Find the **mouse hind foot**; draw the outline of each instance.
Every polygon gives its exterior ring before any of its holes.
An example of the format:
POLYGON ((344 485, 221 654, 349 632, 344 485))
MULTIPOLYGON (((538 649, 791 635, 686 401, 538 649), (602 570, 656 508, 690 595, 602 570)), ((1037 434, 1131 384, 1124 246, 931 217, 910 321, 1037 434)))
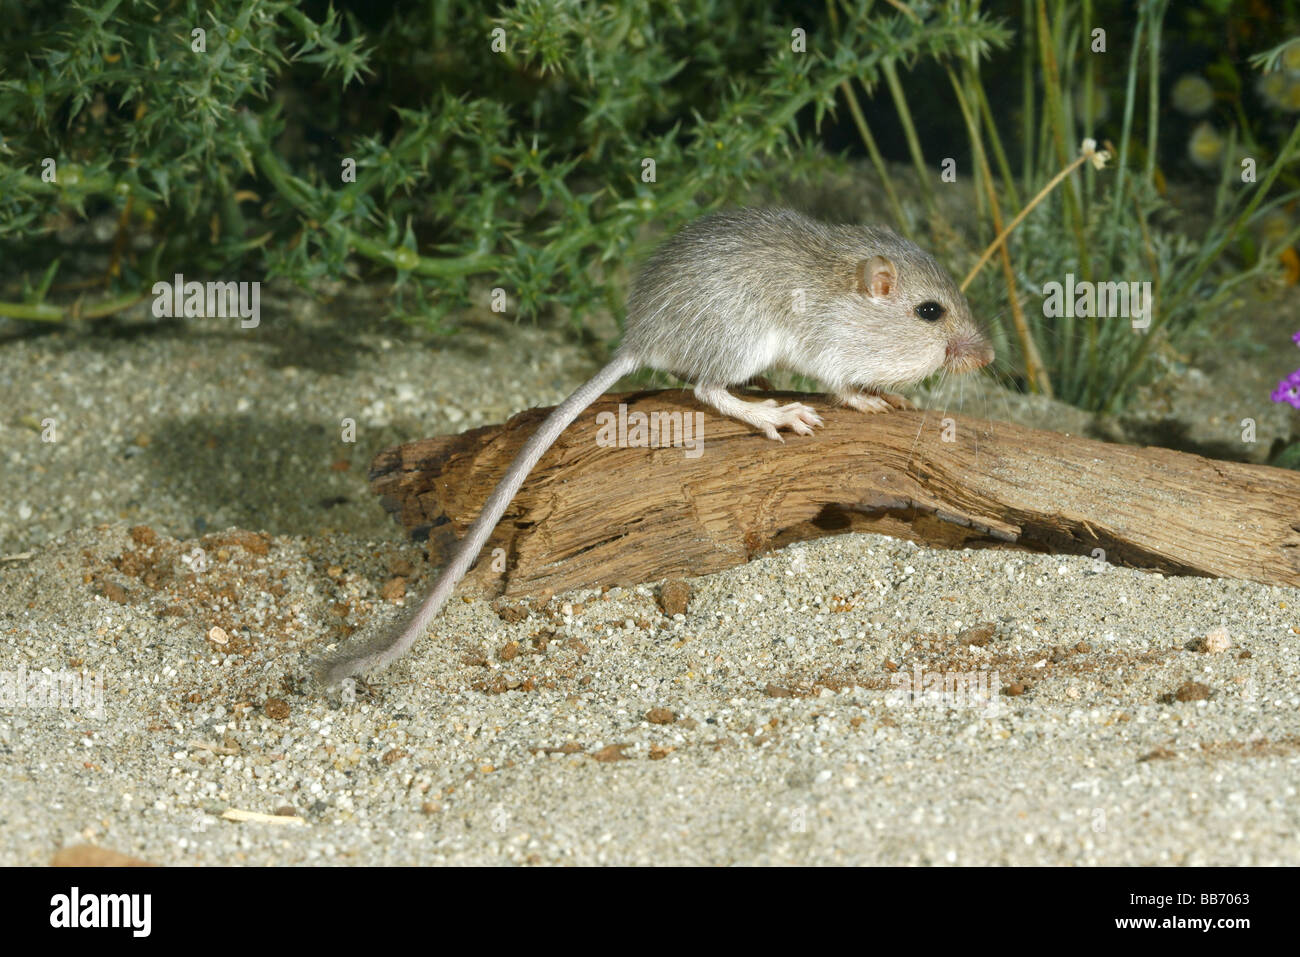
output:
POLYGON ((713 408, 723 415, 741 422, 757 429, 770 439, 783 442, 778 429, 786 428, 799 435, 811 435, 814 427, 822 427, 823 421, 813 408, 799 403, 790 403, 779 407, 774 399, 757 402, 740 399, 730 394, 724 386, 697 385, 693 393, 701 402, 713 408))

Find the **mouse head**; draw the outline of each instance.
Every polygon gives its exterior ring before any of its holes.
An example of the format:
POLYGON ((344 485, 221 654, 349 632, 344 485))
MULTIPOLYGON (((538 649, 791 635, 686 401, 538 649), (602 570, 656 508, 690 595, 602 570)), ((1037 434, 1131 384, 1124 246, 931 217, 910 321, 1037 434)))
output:
POLYGON ((967 300, 948 273, 926 251, 891 232, 882 231, 873 238, 876 251, 854 261, 849 301, 845 303, 849 328, 862 335, 859 346, 850 345, 848 351, 861 363, 866 385, 907 385, 920 381, 941 368, 958 373, 972 371, 988 364, 993 358, 993 349, 973 318, 967 300))

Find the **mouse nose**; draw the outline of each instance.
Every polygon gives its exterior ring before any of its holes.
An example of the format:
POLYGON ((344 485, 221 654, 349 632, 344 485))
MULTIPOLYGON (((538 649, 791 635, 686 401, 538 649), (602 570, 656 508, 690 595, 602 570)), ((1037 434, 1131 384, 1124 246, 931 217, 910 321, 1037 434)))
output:
POLYGON ((989 364, 994 359, 994 353, 991 345, 981 337, 960 337, 950 340, 946 347, 945 364, 949 370, 957 373, 977 370, 989 364))

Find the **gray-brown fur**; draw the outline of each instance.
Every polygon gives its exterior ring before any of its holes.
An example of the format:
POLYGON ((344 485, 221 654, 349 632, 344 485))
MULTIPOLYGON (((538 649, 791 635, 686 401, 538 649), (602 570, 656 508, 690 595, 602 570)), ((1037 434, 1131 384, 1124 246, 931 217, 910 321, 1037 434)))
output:
POLYGON ((944 364, 946 346, 954 340, 984 343, 964 297, 946 271, 925 251, 886 228, 823 224, 787 208, 722 211, 693 222, 661 247, 642 269, 629 299, 626 334, 620 351, 651 367, 672 372, 694 383, 737 384, 775 366, 816 378, 830 391, 853 388, 886 389, 915 384, 944 364), (856 264, 878 254, 895 262, 900 280, 896 299, 878 303, 855 289, 856 264), (938 300, 948 309, 945 319, 934 325, 914 316, 912 307, 928 298, 938 300), (795 293, 804 289, 804 312, 795 313, 795 293))

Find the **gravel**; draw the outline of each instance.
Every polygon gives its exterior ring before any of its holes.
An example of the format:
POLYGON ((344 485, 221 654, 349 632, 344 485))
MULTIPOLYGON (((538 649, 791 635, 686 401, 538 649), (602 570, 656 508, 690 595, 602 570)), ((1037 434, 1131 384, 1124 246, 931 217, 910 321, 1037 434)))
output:
POLYGON ((487 317, 457 339, 420 342, 382 326, 339 332, 344 303, 325 310, 281 304, 252 332, 181 323, 143 333, 130 323, 0 343, 4 509, 0 532, 0 864, 46 864, 60 850, 88 843, 158 864, 700 863, 705 864, 1293 864, 1300 860, 1300 590, 1233 581, 1166 577, 1079 558, 996 550, 941 551, 869 534, 802 542, 728 571, 671 585, 577 591, 534 604, 455 600, 409 657, 365 686, 322 693, 306 680, 315 655, 390 621, 430 581, 420 548, 405 541, 364 486, 369 457, 391 442, 498 421, 519 408, 556 401, 595 367, 596 360, 546 327, 502 328, 487 317), (86 673, 88 698, 64 707, 12 691, 17 674, 86 673), (948 693, 908 693, 918 676, 948 675, 948 693), (42 420, 53 418, 57 441, 42 442, 42 420))

